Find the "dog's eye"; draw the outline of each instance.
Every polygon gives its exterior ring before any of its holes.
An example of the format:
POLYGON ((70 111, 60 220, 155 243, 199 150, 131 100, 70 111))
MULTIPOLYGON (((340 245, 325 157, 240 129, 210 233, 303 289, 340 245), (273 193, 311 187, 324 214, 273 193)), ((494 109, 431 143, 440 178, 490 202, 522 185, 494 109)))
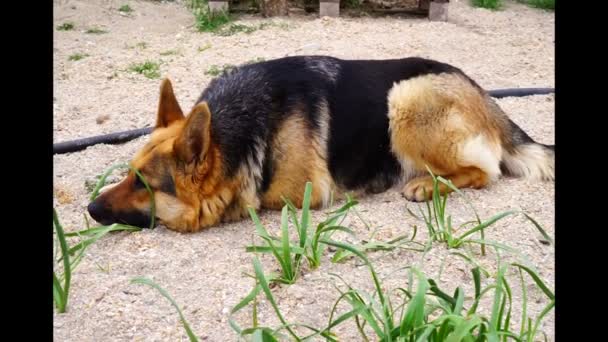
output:
POLYGON ((145 187, 145 185, 140 178, 141 177, 136 176, 135 178, 134 187, 136 189, 144 189, 145 187))

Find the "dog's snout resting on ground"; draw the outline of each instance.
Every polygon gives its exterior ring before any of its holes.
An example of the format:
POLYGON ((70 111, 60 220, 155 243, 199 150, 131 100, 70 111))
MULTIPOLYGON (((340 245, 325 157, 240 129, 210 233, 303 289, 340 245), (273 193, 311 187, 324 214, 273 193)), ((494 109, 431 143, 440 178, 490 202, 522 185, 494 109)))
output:
MULTIPOLYGON (((549 181, 554 178, 554 147, 537 143, 510 119, 484 90, 457 68, 440 62, 419 58, 388 60, 345 60, 321 56, 298 56, 278 59, 239 67, 211 81, 193 108, 185 115, 178 102, 168 79, 162 81, 156 125, 149 142, 134 156, 130 164, 141 173, 154 193, 157 220, 171 229, 183 232, 193 232, 220 222, 241 219, 247 214, 247 207, 277 209, 283 206, 283 196, 300 206, 306 181, 314 183, 310 207, 319 208, 328 204, 332 192, 340 194, 348 191, 381 192, 396 184, 403 184, 402 193, 409 201, 424 201, 432 196, 433 183, 427 169, 449 180, 457 187, 482 188, 503 174, 549 181)), ((141 180, 131 171, 124 180, 100 195, 89 207, 90 216, 104 224, 119 222, 145 227, 150 225, 150 195, 141 180)), ((451 190, 441 184, 438 191, 445 193, 451 190)))

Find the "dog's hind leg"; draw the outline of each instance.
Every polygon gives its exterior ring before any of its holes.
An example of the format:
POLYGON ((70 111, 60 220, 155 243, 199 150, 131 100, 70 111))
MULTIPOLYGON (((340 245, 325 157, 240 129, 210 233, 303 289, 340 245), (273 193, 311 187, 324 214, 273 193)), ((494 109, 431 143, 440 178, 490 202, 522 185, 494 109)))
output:
MULTIPOLYGON (((403 194, 408 200, 421 201, 430 199, 433 191, 433 180, 428 174, 427 167, 435 174, 449 180, 458 188, 481 188, 500 175, 500 163, 502 151, 500 134, 504 120, 491 112, 482 93, 468 80, 461 75, 447 74, 427 75, 400 82, 393 87, 389 93, 389 126, 392 150, 401 163, 406 183, 403 189, 403 194)), ((451 192, 450 188, 440 182, 439 189, 441 194, 451 192)))

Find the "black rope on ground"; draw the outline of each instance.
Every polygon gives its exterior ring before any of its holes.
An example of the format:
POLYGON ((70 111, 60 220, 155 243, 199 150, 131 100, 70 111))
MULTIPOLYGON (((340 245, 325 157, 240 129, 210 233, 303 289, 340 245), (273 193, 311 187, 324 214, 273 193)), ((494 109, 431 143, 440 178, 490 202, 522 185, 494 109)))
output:
POLYGON ((499 89, 486 92, 491 96, 495 98, 514 97, 520 97, 534 95, 544 95, 556 92, 554 88, 510 88, 508 89, 499 89))
POLYGON ((147 134, 151 133, 154 127, 146 127, 148 128, 143 128, 119 132, 85 138, 53 144, 53 154, 60 154, 73 152, 82 150, 97 144, 117 144, 126 142, 147 134))
MULTIPOLYGON (((53 154, 61 154, 79 151, 91 146, 98 144, 117 144, 126 142, 151 133, 153 129, 151 126, 146 128, 143 128, 119 132, 85 138, 53 144, 53 154)), ((496 98, 513 97, 520 97, 534 95, 543 95, 556 92, 554 88, 513 88, 511 89, 500 89, 488 91, 489 95, 496 98)))

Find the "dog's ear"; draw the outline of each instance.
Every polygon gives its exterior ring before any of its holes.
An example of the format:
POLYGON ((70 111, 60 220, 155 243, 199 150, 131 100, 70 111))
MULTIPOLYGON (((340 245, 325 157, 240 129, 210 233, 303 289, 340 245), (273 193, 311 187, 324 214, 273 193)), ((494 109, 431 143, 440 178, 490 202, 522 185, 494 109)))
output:
POLYGON ((179 159, 187 163, 197 160, 202 160, 207 152, 210 142, 210 135, 211 113, 206 102, 201 102, 194 107, 187 118, 182 131, 174 143, 174 151, 179 159))
POLYGON ((157 117, 156 126, 154 127, 159 128, 166 127, 176 120, 183 119, 184 115, 180 107, 174 94, 172 86, 170 80, 166 77, 162 82, 160 92, 160 96, 157 117))

